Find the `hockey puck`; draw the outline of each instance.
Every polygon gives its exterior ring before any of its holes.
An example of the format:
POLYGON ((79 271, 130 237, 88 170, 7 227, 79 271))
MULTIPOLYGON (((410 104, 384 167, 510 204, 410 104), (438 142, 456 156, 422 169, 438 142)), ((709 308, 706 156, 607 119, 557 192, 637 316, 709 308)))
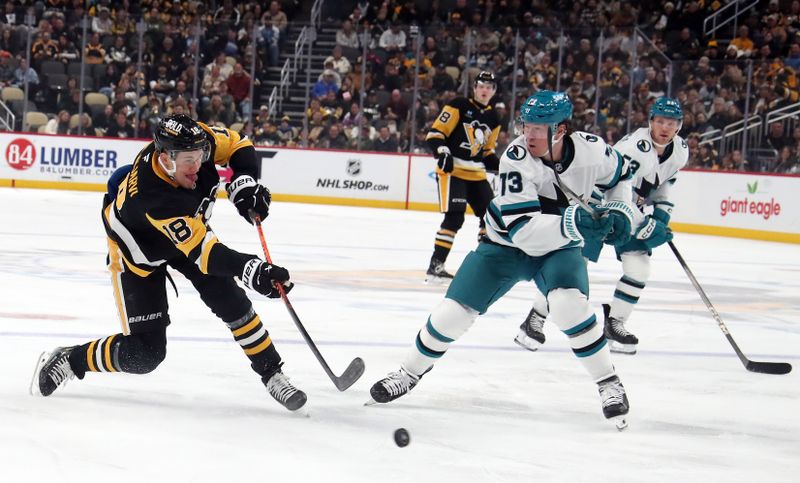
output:
POLYGON ((398 428, 394 433, 394 440, 397 446, 403 447, 407 446, 410 442, 410 436, 408 432, 405 428, 398 428))

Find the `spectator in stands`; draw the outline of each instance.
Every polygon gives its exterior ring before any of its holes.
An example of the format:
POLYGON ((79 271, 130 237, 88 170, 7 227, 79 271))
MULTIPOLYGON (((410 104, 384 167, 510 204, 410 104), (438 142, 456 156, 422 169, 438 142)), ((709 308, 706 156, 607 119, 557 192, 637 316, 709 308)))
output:
POLYGON ((406 46, 406 35, 397 22, 393 22, 389 30, 383 32, 380 37, 379 42, 380 47, 390 53, 404 50, 406 46))
POLYGON ((68 111, 63 110, 58 113, 57 117, 50 119, 45 126, 44 132, 48 134, 56 134, 65 135, 69 133, 70 115, 68 111))
POLYGON ((749 34, 750 28, 746 25, 741 25, 738 29, 738 35, 733 39, 731 41, 729 45, 735 47, 740 55, 746 56, 750 56, 753 50, 755 45, 752 39, 750 39, 749 34))
POLYGON ((390 98, 386 105, 382 106, 381 113, 384 120, 394 121, 397 125, 398 131, 408 117, 409 107, 403 98, 399 89, 394 89, 391 93, 390 98))
POLYGON ((287 145, 293 141, 294 141, 297 135, 297 130, 290 124, 291 120, 289 116, 285 115, 281 118, 281 122, 277 129, 277 132, 282 144, 287 145))
POLYGON ((329 126, 325 137, 321 140, 320 147, 328 149, 336 149, 343 150, 348 148, 348 142, 339 125, 335 123, 329 126))
POLYGON ((41 66, 42 61, 49 60, 55 60, 60 49, 58 43, 52 39, 49 32, 42 32, 33 44, 31 48, 31 53, 34 65, 41 66))
POLYGON ((80 55, 79 51, 74 42, 64 33, 59 35, 58 41, 59 51, 54 58, 65 64, 79 59, 80 55))
POLYGON ((125 39, 121 36, 115 36, 114 43, 110 48, 105 58, 106 63, 115 63, 120 70, 124 69, 131 62, 131 58, 128 53, 128 49, 125 43, 125 39))
POLYGON ((111 30, 111 34, 125 37, 135 33, 135 26, 129 15, 129 12, 123 8, 115 10, 115 16, 111 30))
POLYGON ((87 44, 84 53, 84 59, 87 64, 102 64, 105 59, 106 53, 101 43, 99 34, 95 33, 91 35, 90 40, 87 44))
POLYGON ((220 74, 223 82, 233 73, 233 66, 226 61, 227 57, 224 52, 219 52, 216 56, 213 62, 212 62, 205 67, 205 72, 209 72, 215 64, 219 68, 220 74))
POLYGON ((333 48, 332 55, 327 57, 323 63, 327 66, 330 62, 334 70, 335 70, 343 77, 349 74, 352 68, 350 63, 348 59, 342 55, 342 46, 337 45, 333 48))
POLYGON ((231 125, 234 121, 234 114, 232 109, 227 108, 223 102, 222 97, 218 94, 212 96, 208 107, 205 109, 201 118, 207 124, 212 125, 217 122, 220 122, 227 126, 231 125))
POLYGON ((112 33, 113 23, 108 8, 102 6, 97 9, 97 16, 94 17, 91 24, 92 32, 102 35, 106 35, 112 33))
POLYGON ((280 144, 280 136, 278 135, 276 126, 268 120, 265 120, 256 131, 254 138, 254 143, 258 145, 274 146, 280 144))
POLYGON ((3 50, 0 53, 0 87, 5 87, 11 84, 14 80, 14 73, 15 69, 12 64, 10 60, 12 56, 10 52, 3 50))
POLYGON ((382 125, 379 129, 378 137, 374 139, 372 146, 372 151, 395 153, 399 151, 397 137, 391 134, 388 126, 382 125))
POLYGON ((765 139, 766 145, 780 152, 784 146, 788 146, 794 143, 784 133, 783 121, 776 121, 769 124, 769 129, 765 139))
POLYGON ((262 24, 267 25, 267 23, 278 29, 280 37, 285 37, 288 24, 288 19, 286 15, 282 10, 279 2, 273 0, 270 4, 269 8, 261 17, 262 24))
POLYGON ((784 64, 789 67, 795 69, 795 71, 800 70, 800 43, 794 41, 790 46, 788 56, 784 60, 784 64))
POLYGON ((96 136, 95 130, 92 124, 92 120, 88 113, 85 112, 79 116, 79 124, 69 130, 69 134, 71 135, 96 136))
POLYGON ((105 137, 120 138, 134 138, 135 131, 133 127, 129 122, 125 111, 121 110, 114 115, 114 121, 105 131, 105 137))
POLYGON ((354 30, 352 21, 348 19, 345 19, 342 24, 341 28, 336 33, 336 44, 343 47, 357 49, 360 45, 358 35, 354 30))
POLYGON ((172 92, 175 86, 175 81, 169 77, 168 68, 165 64, 160 64, 157 68, 157 74, 154 79, 150 81, 149 86, 151 91, 163 99, 171 92, 172 92))
POLYGON ((322 99, 326 97, 328 92, 338 93, 339 88, 336 83, 334 73, 334 71, 330 69, 326 69, 322 74, 322 78, 315 83, 312 89, 312 96, 316 99, 322 99))
POLYGON ((23 88, 26 82, 28 85, 29 93, 35 92, 39 84, 40 80, 38 74, 33 68, 28 66, 27 61, 24 57, 19 59, 18 67, 14 71, 14 80, 12 84, 17 87, 23 88))
POLYGON ((245 118, 249 118, 251 114, 251 101, 250 97, 251 79, 250 75, 245 71, 241 63, 235 64, 233 72, 226 82, 229 91, 235 103, 238 107, 239 113, 245 118))
POLYGON ((439 63, 436 67, 432 82, 432 88, 435 92, 454 91, 456 87, 455 81, 452 76, 446 72, 446 65, 443 63, 439 63))
POLYGON ((800 160, 799 160, 796 152, 789 146, 784 146, 780 151, 773 171, 777 173, 800 174, 800 160))

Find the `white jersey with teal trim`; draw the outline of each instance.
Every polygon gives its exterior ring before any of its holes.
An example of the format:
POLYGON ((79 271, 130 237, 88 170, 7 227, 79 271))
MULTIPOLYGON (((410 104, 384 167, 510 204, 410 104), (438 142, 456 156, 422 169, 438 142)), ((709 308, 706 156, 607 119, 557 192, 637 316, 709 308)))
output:
POLYGON ((619 153, 597 136, 583 132, 575 132, 564 138, 564 153, 561 160, 551 164, 531 155, 527 148, 524 136, 520 136, 512 142, 501 157, 499 170, 500 194, 490 202, 486 216, 487 235, 492 242, 518 248, 531 256, 542 256, 555 250, 575 246, 581 246, 582 242, 571 239, 562 232, 562 211, 572 203, 558 187, 554 171, 558 171, 562 183, 582 199, 589 201, 593 189, 600 188, 605 192, 606 202, 616 200, 629 204, 632 197, 628 163, 619 153))
POLYGON ((658 155, 649 130, 646 126, 628 134, 615 144, 614 148, 622 154, 630 164, 633 175, 633 201, 641 210, 646 205, 652 204, 671 214, 673 205, 670 201, 670 189, 676 180, 678 171, 686 165, 689 155, 688 146, 684 139, 676 135, 671 143, 667 145, 662 155, 658 155))

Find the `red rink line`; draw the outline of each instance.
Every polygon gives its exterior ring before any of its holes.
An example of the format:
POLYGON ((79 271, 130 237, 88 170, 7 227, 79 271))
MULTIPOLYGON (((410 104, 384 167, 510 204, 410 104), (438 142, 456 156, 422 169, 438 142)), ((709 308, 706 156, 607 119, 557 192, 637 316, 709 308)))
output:
POLYGON ((0 318, 20 319, 41 320, 77 320, 79 317, 57 314, 46 314, 24 313, 20 313, 0 312, 0 318))

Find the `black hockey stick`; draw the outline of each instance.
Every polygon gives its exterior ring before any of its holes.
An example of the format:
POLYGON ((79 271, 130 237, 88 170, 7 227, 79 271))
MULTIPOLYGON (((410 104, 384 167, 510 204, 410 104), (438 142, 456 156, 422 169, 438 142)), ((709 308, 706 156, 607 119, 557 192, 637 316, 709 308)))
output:
MULTIPOLYGON (((365 370, 365 363, 360 357, 356 357, 348 366, 341 376, 336 376, 321 354, 316 345, 304 327, 292 305, 283 287, 280 283, 275 283, 275 286, 279 292, 284 303, 290 315, 305 341, 324 370, 339 391, 344 391, 356 382, 363 374, 365 370)), ((261 219, 257 216, 252 216, 259 235, 266 261, 271 264, 272 260, 269 253, 261 225, 261 219)))
MULTIPOLYGON (((780 362, 765 362, 753 361, 747 358, 736 343, 720 316, 710 301, 697 280, 671 240, 668 244, 696 290, 709 310, 739 358, 747 370, 752 372, 768 374, 787 374, 792 370, 792 366, 788 363, 780 362)), ((557 183, 560 189, 564 192, 566 196, 577 202, 582 208, 596 216, 596 213, 591 206, 565 185, 564 185, 559 176, 554 170, 557 183)))
POLYGON ((718 324, 719 327, 743 364, 748 371, 767 374, 787 374, 792 370, 792 366, 788 363, 782 362, 764 362, 754 361, 747 358, 734 340, 725 324, 683 258, 671 240, 668 244, 696 290, 718 324))

